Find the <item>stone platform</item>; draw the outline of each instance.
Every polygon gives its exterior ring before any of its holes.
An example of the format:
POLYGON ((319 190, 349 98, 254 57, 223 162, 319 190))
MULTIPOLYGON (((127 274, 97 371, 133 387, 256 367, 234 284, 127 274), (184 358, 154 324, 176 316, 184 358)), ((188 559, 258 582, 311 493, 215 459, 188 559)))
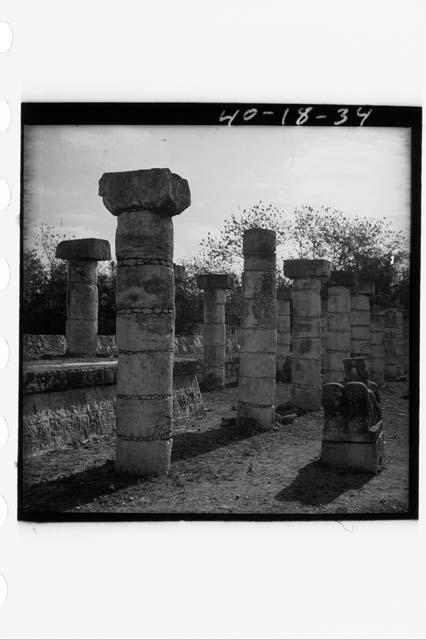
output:
MULTIPOLYGON (((57 358, 49 360, 23 362, 23 398, 22 409, 23 431, 23 447, 24 455, 33 455, 47 450, 51 450, 85 440, 96 435, 103 435, 111 433, 115 430, 115 415, 117 358, 84 358, 57 358)), ((174 424, 180 426, 204 414, 203 404, 197 378, 199 364, 196 358, 175 357, 173 375, 173 402, 174 424)))

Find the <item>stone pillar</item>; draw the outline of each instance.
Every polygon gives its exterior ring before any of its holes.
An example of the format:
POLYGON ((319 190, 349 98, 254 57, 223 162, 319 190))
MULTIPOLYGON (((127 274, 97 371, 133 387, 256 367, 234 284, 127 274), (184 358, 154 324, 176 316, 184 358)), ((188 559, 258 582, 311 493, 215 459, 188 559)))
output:
POLYGON ((282 287, 277 290, 277 340, 276 363, 276 377, 277 381, 289 382, 289 377, 287 374, 287 368, 289 363, 291 343, 291 287, 282 287))
POLYGON ((403 312, 403 334, 404 352, 403 356, 404 368, 404 373, 408 374, 409 370, 409 354, 410 350, 409 345, 410 345, 409 336, 409 318, 408 311, 405 309, 403 312))
POLYGON ((403 322, 403 312, 401 308, 396 309, 396 347, 397 363, 396 374, 399 378, 404 372, 404 338, 403 331, 404 333, 403 322))
POLYGON ((292 383, 292 405, 307 410, 318 410, 321 405, 321 300, 320 293, 322 280, 330 276, 330 263, 326 260, 301 260, 284 260, 284 274, 295 281, 292 295, 293 317, 292 383))
POLYGON ((183 265, 179 265, 175 263, 173 263, 174 274, 175 286, 182 284, 185 280, 185 268, 183 265))
POLYGON ((166 168, 103 174, 99 184, 99 192, 107 209, 117 217, 116 246, 117 270, 117 343, 119 351, 118 362, 116 420, 117 427, 116 466, 117 471, 143 476, 167 474, 169 466, 172 444, 172 420, 173 408, 172 389, 173 375, 175 296, 173 257, 173 227, 172 216, 179 214, 190 205, 190 193, 187 181, 166 168))
POLYGON ((370 313, 370 345, 369 350, 370 372, 370 379, 380 386, 384 384, 385 376, 385 343, 384 339, 385 331, 385 313, 383 309, 377 306, 373 306, 370 313))
POLYGON ((321 317, 320 321, 321 331, 321 373, 325 373, 327 368, 327 342, 328 320, 328 315, 327 310, 328 306, 327 297, 327 292, 326 287, 322 286, 321 291, 321 317))
POLYGON ((244 231, 243 240, 244 268, 242 279, 242 305, 240 329, 240 363, 238 393, 238 406, 237 423, 240 428, 248 430, 255 429, 271 429, 275 423, 276 352, 277 335, 276 328, 277 317, 276 304, 276 236, 274 231, 256 228, 244 231))
POLYGON ((397 350, 397 308, 388 308, 385 312, 385 336, 384 340, 385 346, 385 379, 390 380, 397 378, 397 367, 398 363, 397 350))
POLYGON ((345 374, 343 360, 350 357, 351 351, 351 289, 356 283, 354 275, 349 272, 341 271, 332 271, 328 289, 327 313, 328 317, 327 334, 327 362, 325 378, 325 383, 338 382, 342 382, 345 374))
POLYGON ((370 323, 370 296, 374 295, 375 290, 374 283, 370 281, 361 281, 352 295, 351 302, 351 353, 352 357, 360 358, 364 358, 368 370, 369 368, 370 323))
POLYGON ((72 355, 95 356, 97 347, 98 319, 98 292, 96 270, 98 261, 111 260, 110 246, 108 241, 99 239, 87 238, 88 239, 68 240, 59 243, 56 250, 56 258, 68 260, 67 303, 66 338, 67 346, 67 354, 72 355))
POLYGON ((225 348, 226 342, 225 309, 226 293, 232 286, 232 278, 226 274, 210 273, 197 276, 197 286, 204 291, 204 323, 203 328, 204 360, 203 387, 208 390, 223 389, 225 385, 225 348))

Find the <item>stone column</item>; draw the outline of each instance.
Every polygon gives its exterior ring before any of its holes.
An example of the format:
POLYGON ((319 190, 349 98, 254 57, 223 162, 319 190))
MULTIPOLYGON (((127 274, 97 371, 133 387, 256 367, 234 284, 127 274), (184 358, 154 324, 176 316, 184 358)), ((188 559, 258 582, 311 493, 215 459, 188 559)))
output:
POLYGON ((320 321, 321 331, 321 373, 325 373, 327 368, 327 342, 328 320, 328 315, 327 311, 328 307, 327 294, 326 286, 322 286, 320 296, 321 294, 321 317, 320 321))
POLYGON ((378 385, 383 385, 385 378, 385 343, 384 339, 385 331, 385 313, 383 309, 377 306, 373 306, 370 313, 370 345, 369 350, 370 374, 369 378, 378 385))
POLYGON ((56 251, 56 258, 68 260, 67 303, 66 338, 68 355, 76 355, 95 356, 97 347, 98 319, 98 292, 96 270, 98 261, 111 260, 110 243, 105 240, 91 238, 61 241, 58 245, 56 251))
POLYGON ((116 466, 117 471, 143 476, 167 474, 169 467, 172 443, 174 331, 175 299, 173 256, 173 227, 172 216, 179 214, 190 205, 190 193, 187 181, 166 168, 103 174, 99 184, 99 192, 107 209, 117 217, 116 245, 117 271, 117 343, 119 351, 117 379, 116 421, 117 425, 116 466))
POLYGON ((351 353, 351 289, 356 283, 354 275, 349 272, 341 271, 332 271, 328 289, 327 313, 328 317, 327 336, 327 362, 325 378, 325 382, 342 382, 345 375, 343 360, 350 357, 351 353))
POLYGON ((399 378, 404 372, 404 354, 403 315, 402 309, 398 308, 396 311, 396 345, 397 365, 396 374, 399 378))
POLYGON ((409 315, 406 309, 403 312, 403 339, 404 351, 403 355, 404 369, 404 373, 408 374, 409 370, 409 354, 410 350, 409 331, 409 315))
POLYGON ((237 425, 244 430, 261 429, 271 429, 275 423, 276 352, 277 335, 276 328, 277 319, 276 302, 276 236, 274 231, 256 228, 244 231, 243 240, 244 270, 242 278, 242 298, 240 332, 240 368, 239 372, 237 425))
POLYGON ((282 287, 277 290, 277 340, 276 363, 276 377, 277 381, 288 381, 288 377, 286 373, 286 366, 290 357, 291 335, 291 287, 282 287))
POLYGON ((197 276, 197 286, 204 291, 204 323, 203 328, 204 360, 203 387, 208 390, 223 389, 225 385, 225 348, 226 342, 225 309, 226 293, 232 286, 232 279, 228 274, 209 273, 197 276))
POLYGON ((321 405, 321 299, 320 295, 322 279, 330 277, 330 263, 326 260, 300 260, 284 260, 284 274, 295 281, 292 295, 293 315, 292 384, 292 405, 307 410, 318 410, 321 405))
POLYGON ((374 283, 370 281, 363 281, 361 280, 356 290, 353 292, 351 300, 351 357, 364 358, 368 370, 369 368, 370 323, 370 304, 369 297, 373 295, 375 290, 374 283))
POLYGON ((395 379, 397 376, 397 367, 398 363, 397 350, 397 309, 393 307, 394 308, 388 308, 385 312, 385 336, 384 340, 385 346, 385 378, 389 380, 395 379))
POLYGON ((183 265, 179 265, 175 263, 173 263, 174 273, 175 286, 182 284, 185 280, 185 268, 183 265))

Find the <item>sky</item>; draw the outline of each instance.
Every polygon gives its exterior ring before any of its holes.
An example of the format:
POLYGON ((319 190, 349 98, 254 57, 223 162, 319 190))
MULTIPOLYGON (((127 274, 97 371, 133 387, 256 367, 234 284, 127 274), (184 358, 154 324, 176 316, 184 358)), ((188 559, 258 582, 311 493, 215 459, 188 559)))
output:
POLYGON ((98 181, 104 172, 122 171, 166 166, 189 181, 192 205, 181 214, 173 218, 175 231, 175 262, 195 254, 203 237, 220 229, 225 219, 261 200, 284 209, 290 216, 296 205, 307 204, 315 207, 330 206, 350 216, 389 217, 395 230, 409 231, 410 215, 410 130, 402 128, 350 127, 299 127, 153 126, 25 126, 24 140, 24 246, 32 248, 34 231, 43 223, 51 224, 68 237, 95 237, 110 240, 113 256, 116 218, 108 212, 98 194, 98 181))

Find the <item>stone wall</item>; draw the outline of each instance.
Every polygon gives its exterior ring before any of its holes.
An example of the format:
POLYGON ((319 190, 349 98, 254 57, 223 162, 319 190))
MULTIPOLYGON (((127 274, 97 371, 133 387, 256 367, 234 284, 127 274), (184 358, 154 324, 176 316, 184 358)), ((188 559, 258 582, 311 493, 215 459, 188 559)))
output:
MULTIPOLYGON (((65 335, 41 335, 25 334, 23 342, 23 361, 59 358, 65 355, 66 347, 65 335)), ((239 359, 238 328, 227 325, 225 351, 226 355, 225 370, 226 386, 236 385, 238 381, 239 359)), ((195 358, 197 362, 197 374, 201 381, 203 356, 203 339, 201 334, 195 333, 191 335, 175 335, 175 356, 195 358)), ((100 336, 98 338, 97 356, 108 357, 118 357, 118 352, 115 336, 100 336)))
MULTIPOLYGON (((106 435, 115 431, 115 413, 117 360, 101 360, 83 363, 74 358, 67 361, 59 361, 48 363, 26 363, 24 367, 22 416, 23 422, 23 450, 25 455, 32 455, 45 451, 71 445, 97 435, 106 435)), ((202 399, 196 375, 198 364, 195 359, 176 358, 173 373, 173 406, 175 427, 183 426, 204 413, 202 399)))

